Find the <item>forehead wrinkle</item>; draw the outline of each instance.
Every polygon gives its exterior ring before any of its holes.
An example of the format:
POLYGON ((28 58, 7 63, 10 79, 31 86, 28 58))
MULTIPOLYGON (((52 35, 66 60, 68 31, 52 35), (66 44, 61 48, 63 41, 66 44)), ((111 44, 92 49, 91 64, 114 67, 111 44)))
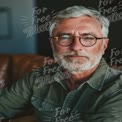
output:
POLYGON ((77 31, 77 29, 80 25, 80 23, 78 23, 78 25, 77 23, 72 31, 74 31, 72 33, 77 36, 79 35, 79 31, 77 31))
POLYGON ((57 34, 62 32, 63 31, 65 33, 69 33, 73 35, 77 35, 76 36, 83 34, 81 33, 93 33, 93 31, 92 30, 97 30, 96 32, 98 32, 98 31, 97 25, 100 26, 97 24, 101 24, 94 18, 91 18, 87 17, 83 16, 85 17, 78 18, 76 19, 75 17, 76 23, 72 22, 74 21, 74 18, 67 19, 62 21, 54 30, 53 33, 57 35, 57 34), (90 28, 89 23, 91 26, 90 22, 91 23, 94 25, 95 23, 95 25, 94 29, 93 28, 93 27, 88 29, 84 29, 89 26, 90 28), (84 22, 85 24, 86 25, 83 24, 84 22), (54 31, 57 30, 59 31, 54 31), (71 24, 70 22, 71 20, 71 24))

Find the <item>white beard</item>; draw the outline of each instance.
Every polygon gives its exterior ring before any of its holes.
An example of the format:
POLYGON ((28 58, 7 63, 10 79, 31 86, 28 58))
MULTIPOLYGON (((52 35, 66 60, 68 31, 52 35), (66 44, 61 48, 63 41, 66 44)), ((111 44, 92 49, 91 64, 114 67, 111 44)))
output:
POLYGON ((91 69, 97 65, 100 61, 102 57, 102 53, 100 52, 96 55, 94 57, 87 54, 73 52, 61 54, 59 55, 53 51, 53 55, 56 62, 63 67, 69 71, 69 72, 74 73, 83 72, 91 69), (85 60, 80 60, 76 59, 72 60, 69 59, 68 61, 65 57, 65 56, 70 55, 75 55, 73 54, 77 55, 76 54, 80 56, 81 54, 81 56, 85 56, 86 57, 85 60))

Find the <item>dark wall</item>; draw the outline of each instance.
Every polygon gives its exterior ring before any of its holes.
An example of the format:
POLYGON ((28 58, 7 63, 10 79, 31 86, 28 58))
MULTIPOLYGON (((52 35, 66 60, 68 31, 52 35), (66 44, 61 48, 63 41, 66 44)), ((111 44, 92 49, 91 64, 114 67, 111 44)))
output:
POLYGON ((36 7, 35 14, 37 16, 37 20, 39 26, 40 32, 37 36, 38 38, 38 53, 50 56, 52 56, 52 52, 50 46, 49 38, 48 29, 50 22, 51 19, 58 11, 63 9, 69 6, 76 5, 82 5, 87 7, 94 8, 100 11, 102 15, 105 15, 110 21, 110 29, 109 38, 110 40, 108 48, 104 57, 106 58, 107 62, 109 62, 110 65, 117 65, 122 66, 122 27, 122 1, 120 0, 62 0, 56 1, 58 0, 37 0, 36 3, 37 9, 36 7), (40 17, 40 20, 38 20, 39 19, 40 17))

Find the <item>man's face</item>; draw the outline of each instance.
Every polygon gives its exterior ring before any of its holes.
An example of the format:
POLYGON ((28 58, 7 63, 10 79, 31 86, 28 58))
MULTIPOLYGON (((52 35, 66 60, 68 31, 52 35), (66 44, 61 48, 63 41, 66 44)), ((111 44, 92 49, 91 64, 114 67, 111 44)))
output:
MULTIPOLYGON (((53 54, 56 61, 66 69, 71 72, 74 73, 86 71, 94 67, 99 63, 102 56, 103 55, 108 43, 108 39, 105 39, 97 40, 96 44, 90 47, 86 47, 80 44, 79 38, 76 37, 71 45, 69 46, 64 47, 58 44, 55 40, 51 40, 51 45, 53 50, 53 54)), ((68 34, 76 36, 80 36, 84 34, 91 34, 97 37, 103 37, 103 35, 101 31, 101 26, 99 22, 99 21, 94 18, 89 17, 85 16, 82 16, 82 17, 66 19, 59 23, 53 31, 53 36, 55 36, 63 34, 68 34)))

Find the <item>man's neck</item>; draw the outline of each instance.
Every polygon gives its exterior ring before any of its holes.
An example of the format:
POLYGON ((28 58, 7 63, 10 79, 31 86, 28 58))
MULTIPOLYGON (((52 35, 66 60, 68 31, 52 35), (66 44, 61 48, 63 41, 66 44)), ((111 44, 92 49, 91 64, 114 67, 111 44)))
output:
POLYGON ((91 69, 87 71, 75 73, 69 73, 70 78, 67 80, 67 84, 70 91, 75 89, 82 83, 86 81, 91 77, 98 66, 97 64, 96 66, 91 69))

